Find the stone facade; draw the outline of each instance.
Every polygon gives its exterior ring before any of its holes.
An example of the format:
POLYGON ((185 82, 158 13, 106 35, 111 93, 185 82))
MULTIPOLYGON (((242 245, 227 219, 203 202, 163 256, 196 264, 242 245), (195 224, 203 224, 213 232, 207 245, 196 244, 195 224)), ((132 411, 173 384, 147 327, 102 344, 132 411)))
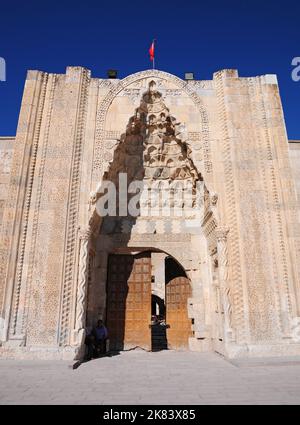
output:
POLYGON ((0 173, 0 225, 1 227, 4 208, 5 201, 7 200, 8 194, 8 188, 10 175, 11 163, 14 145, 15 137, 0 137, 0 162, 1 166, 0 173))
POLYGON ((215 73, 210 81, 184 81, 173 75, 157 70, 142 71, 120 80, 91 78, 90 71, 80 67, 68 67, 65 76, 29 70, 26 80, 16 138, 1 138, 1 210, 0 325, 1 355, 8 357, 71 358, 80 356, 85 325, 105 316, 107 264, 108 254, 118 252, 138 252, 148 249, 174 257, 184 268, 192 286, 192 295, 188 303, 189 316, 192 320, 193 334, 189 343, 191 350, 215 350, 229 357, 300 354, 300 274, 299 180, 300 142, 288 143, 276 75, 268 75, 252 78, 241 78, 236 70, 223 70, 215 73), (113 219, 100 217, 97 207, 101 185, 106 181, 117 181, 120 173, 126 173, 130 181, 154 182, 160 189, 165 181, 199 183, 202 196, 199 206, 192 201, 191 215, 181 219, 144 213, 133 220, 127 215, 113 219), (186 224, 196 219, 196 225, 186 224))
POLYGON ((295 183, 298 201, 299 203, 300 201, 300 141, 294 140, 290 140, 289 143, 289 152, 290 162, 295 183))

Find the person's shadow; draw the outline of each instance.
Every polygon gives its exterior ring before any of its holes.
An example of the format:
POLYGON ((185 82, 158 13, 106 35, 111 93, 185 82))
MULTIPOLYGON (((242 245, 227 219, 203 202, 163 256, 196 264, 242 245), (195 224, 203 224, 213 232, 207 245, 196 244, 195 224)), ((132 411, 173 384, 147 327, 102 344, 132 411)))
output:
POLYGON ((76 361, 73 365, 72 367, 73 369, 74 370, 81 366, 81 364, 90 362, 105 357, 113 357, 119 355, 120 355, 120 351, 108 351, 108 352, 100 354, 96 357, 91 359, 85 358, 81 360, 76 361))

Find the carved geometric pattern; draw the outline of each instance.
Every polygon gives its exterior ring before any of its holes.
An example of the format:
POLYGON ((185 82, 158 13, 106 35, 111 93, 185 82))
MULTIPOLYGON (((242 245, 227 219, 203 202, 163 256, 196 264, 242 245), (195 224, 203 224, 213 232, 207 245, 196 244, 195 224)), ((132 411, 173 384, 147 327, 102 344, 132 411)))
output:
POLYGON ((188 132, 188 139, 192 142, 196 141, 200 141, 201 139, 201 133, 199 132, 188 132))
MULTIPOLYGON (((159 242, 163 243, 164 242, 168 243, 175 242, 191 242, 191 235, 187 233, 185 234, 161 234, 146 233, 142 234, 137 234, 131 235, 130 242, 159 242)), ((124 242, 124 243, 128 242, 128 235, 124 234, 116 234, 111 236, 114 243, 120 243, 124 242)))
MULTIPOLYGON (((263 143, 260 130, 256 125, 255 128, 256 141, 260 147, 259 151, 262 153, 258 159, 261 163, 262 182, 263 184, 266 203, 269 203, 273 193, 273 187, 271 192, 267 183, 269 178, 268 171, 265 166, 265 162, 266 158, 271 165, 272 156, 273 158, 270 142, 267 137, 266 143, 263 143)), ((257 121, 261 121, 260 127, 264 127, 265 123, 261 117, 265 114, 263 103, 261 100, 258 104, 257 100, 257 95, 262 96, 261 89, 257 85, 256 79, 252 78, 247 78, 248 85, 248 89, 250 97, 250 103, 253 115, 257 121)), ((272 262, 272 269, 276 271, 277 267, 276 254, 275 256, 276 249, 274 245, 274 239, 273 234, 274 230, 272 225, 273 221, 270 209, 268 209, 266 217, 267 219, 265 223, 265 232, 269 231, 267 236, 266 234, 265 240, 268 236, 271 243, 271 249, 268 254, 270 259, 272 262)), ((280 312, 280 299, 278 275, 273 272, 271 277, 273 282, 275 297, 275 311, 280 312)), ((254 292, 252 293, 258 292, 258 289, 252 281, 248 288, 254 292), (251 286, 255 286, 252 290, 251 286)), ((278 316, 276 326, 281 330, 283 330, 281 321, 278 316)), ((264 320, 268 320, 266 316, 264 320)))
POLYGON ((37 174, 36 179, 38 182, 36 197, 34 208, 33 223, 32 228, 31 243, 29 259, 26 290, 25 288, 24 312, 22 323, 22 333, 26 331, 27 319, 30 307, 30 298, 33 275, 34 267, 34 262, 36 249, 39 215, 42 195, 44 171, 47 153, 48 142, 53 106, 54 95, 57 76, 54 74, 50 74, 48 78, 47 89, 49 86, 49 97, 47 103, 47 111, 45 117, 45 126, 43 140, 39 142, 42 143, 42 148, 40 164, 37 174))
POLYGON ((90 80, 90 71, 83 69, 82 84, 80 90, 80 94, 78 110, 78 114, 74 144, 72 163, 71 180, 72 184, 70 188, 66 239, 65 256, 64 272, 62 296, 62 302, 61 319, 59 341, 60 345, 64 345, 68 343, 68 335, 70 327, 70 312, 73 294, 73 284, 75 277, 75 271, 74 264, 76 263, 75 256, 75 249, 77 233, 79 202, 80 180, 80 175, 82 152, 82 148, 84 136, 87 108, 87 102, 88 88, 90 80))
MULTIPOLYGON (((10 259, 9 255, 11 252, 11 245, 13 242, 12 234, 19 234, 21 231, 19 226, 22 220, 16 218, 19 212, 21 211, 24 200, 24 189, 25 185, 23 181, 24 175, 23 171, 24 163, 27 165, 27 159, 26 152, 32 142, 32 139, 28 137, 32 129, 25 126, 20 140, 17 138, 12 159, 10 172, 9 195, 5 202, 2 225, 1 227, 0 250, 0 307, 4 307, 4 283, 9 282, 8 277, 9 272, 15 273, 15 270, 17 259, 14 254, 10 259)), ((36 109, 35 104, 31 104, 30 119, 33 120, 36 109)), ((35 85, 35 90, 38 90, 40 86, 40 82, 37 78, 35 85)), ((26 113, 21 110, 21 114, 26 113)), ((24 124, 21 120, 20 123, 24 124)))
POLYGON ((226 337, 232 336, 232 307, 231 288, 228 281, 228 262, 227 241, 227 237, 228 229, 224 228, 218 228, 216 231, 217 242, 218 256, 218 261, 219 277, 220 287, 222 295, 223 308, 224 312, 224 318, 226 333, 226 337))
POLYGON ((223 153, 226 197, 227 199, 229 216, 228 221, 228 225, 231 230, 229 239, 228 240, 228 245, 230 248, 230 263, 232 266, 232 274, 231 278, 232 284, 233 312, 233 327, 238 330, 238 335, 239 343, 246 341, 246 332, 244 312, 244 300, 241 270, 241 261, 240 256, 238 227, 236 226, 237 220, 237 215, 235 201, 235 191, 231 152, 230 139, 227 126, 227 113, 224 98, 224 85, 222 72, 220 72, 216 74, 216 88, 218 108, 218 114, 221 120, 222 136, 224 143, 224 148, 223 153))
POLYGON ((44 107, 47 84, 48 80, 48 74, 44 73, 42 75, 42 85, 41 89, 36 120, 36 125, 33 140, 31 158, 28 176, 28 182, 26 188, 26 193, 23 213, 22 218, 22 229, 18 251, 18 257, 14 291, 13 302, 13 309, 10 324, 10 334, 22 333, 23 329, 17 329, 17 323, 19 306, 21 287, 24 257, 25 253, 25 247, 27 235, 29 211, 31 200, 37 154, 42 119, 44 107))
POLYGON ((195 90, 204 89, 208 90, 209 89, 213 90, 213 81, 211 80, 190 80, 189 82, 188 80, 188 85, 194 89, 195 90))
MULTIPOLYGON (((264 94, 262 90, 261 84, 255 84, 252 77, 249 81, 249 86, 250 94, 259 94, 259 102, 252 102, 253 108, 259 120, 260 125, 263 129, 264 145, 260 150, 266 153, 261 156, 264 190, 269 203, 272 203, 277 225, 277 236, 274 230, 272 212, 269 207, 267 211, 269 232, 271 243, 271 254, 274 271, 280 267, 280 282, 276 273, 273 273, 272 280, 273 278, 274 286, 276 309, 278 315, 276 324, 282 332, 288 333, 287 325, 287 321, 283 322, 282 317, 279 313, 282 309, 281 303, 281 299, 285 300, 287 314, 291 319, 292 313, 292 309, 289 286, 289 275, 287 263, 285 240, 283 232, 283 226, 281 214, 281 201, 279 197, 278 183, 273 162, 277 159, 273 154, 271 144, 270 136, 268 128, 271 124, 268 122, 264 98, 264 94), (276 251, 279 252, 279 257, 276 258, 276 251), (270 185, 266 185, 269 180, 271 184, 271 191, 270 185), (267 159, 268 167, 264 167, 267 159), (281 258, 279 265, 277 258, 281 258), (276 244, 276 236, 278 241, 276 244)), ((256 130, 258 142, 262 143, 261 133, 256 130)))
POLYGON ((105 139, 108 139, 117 140, 121 138, 121 135, 122 133, 118 131, 105 131, 104 134, 105 139))

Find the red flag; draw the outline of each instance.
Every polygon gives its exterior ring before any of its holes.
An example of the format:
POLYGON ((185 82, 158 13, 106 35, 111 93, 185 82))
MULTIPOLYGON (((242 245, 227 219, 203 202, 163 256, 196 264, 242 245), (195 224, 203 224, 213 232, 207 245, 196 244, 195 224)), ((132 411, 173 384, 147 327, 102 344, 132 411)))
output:
POLYGON ((154 39, 149 49, 150 59, 152 62, 154 59, 154 47, 155 49, 154 39))

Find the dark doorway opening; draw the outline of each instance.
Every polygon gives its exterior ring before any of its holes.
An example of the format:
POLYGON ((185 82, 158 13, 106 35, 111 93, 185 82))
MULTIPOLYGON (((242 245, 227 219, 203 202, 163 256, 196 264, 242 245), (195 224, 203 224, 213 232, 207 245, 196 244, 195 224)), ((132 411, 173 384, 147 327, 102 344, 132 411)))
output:
POLYGON ((164 299, 156 295, 152 294, 152 307, 151 312, 152 310, 151 325, 151 341, 152 351, 157 351, 164 350, 168 349, 167 336, 167 326, 165 322, 165 303, 164 299))
POLYGON ((173 258, 169 256, 165 258, 165 283, 168 284, 172 279, 180 277, 184 277, 187 278, 186 272, 185 271, 183 267, 173 258))
POLYGON ((151 298, 152 306, 151 311, 152 317, 155 316, 156 316, 160 319, 165 319, 165 300, 160 297, 154 294, 152 294, 151 298))

